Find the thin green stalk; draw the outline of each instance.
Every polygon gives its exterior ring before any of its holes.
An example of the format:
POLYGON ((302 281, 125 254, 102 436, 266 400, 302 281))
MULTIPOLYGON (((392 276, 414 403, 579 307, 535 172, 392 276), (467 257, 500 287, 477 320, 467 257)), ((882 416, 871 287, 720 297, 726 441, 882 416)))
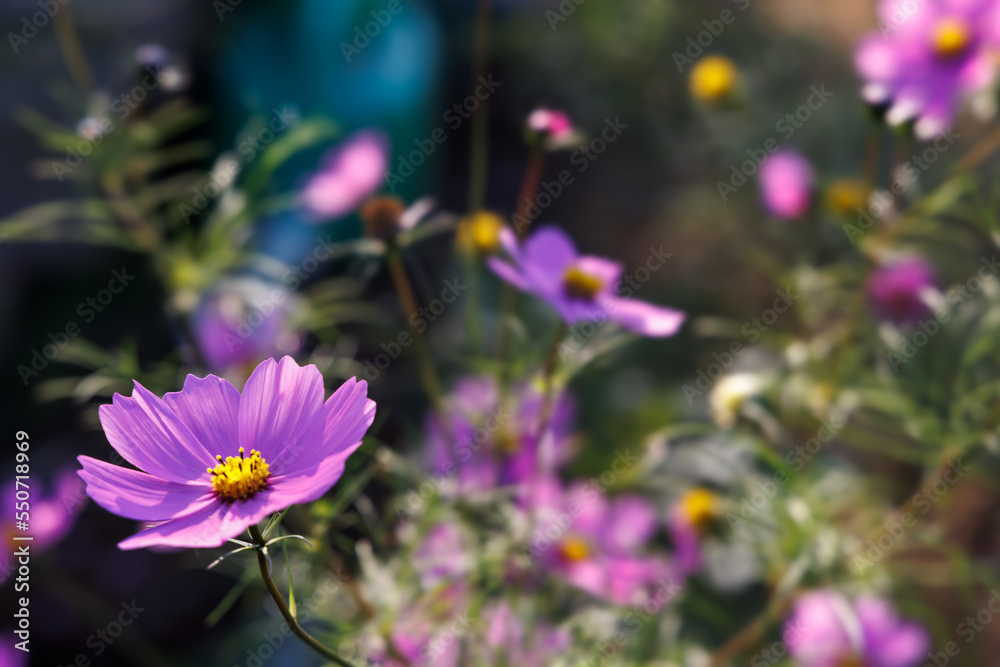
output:
POLYGON ((95 85, 83 51, 74 25, 69 7, 63 6, 54 13, 54 27, 58 43, 64 60, 77 87, 86 92, 90 92, 95 85))
POLYGON ((538 455, 541 451, 541 441, 549 427, 554 404, 555 385, 554 378, 558 362, 559 346, 568 331, 566 323, 560 321, 543 365, 543 402, 539 418, 538 428, 535 440, 538 455))
MULTIPOLYGON (((529 210, 536 198, 544 174, 545 154, 544 149, 540 144, 531 148, 525 173, 515 206, 514 227, 519 241, 523 241, 530 230, 529 210)), ((513 312, 517 300, 515 289, 509 283, 505 283, 502 290, 497 350, 497 355, 500 368, 499 380, 501 397, 505 396, 510 381, 508 360, 510 344, 510 330, 506 323, 513 312)))
POLYGON ((420 375, 422 383, 435 410, 440 408, 442 400, 442 394, 429 350, 422 335, 411 323, 412 316, 418 312, 417 302, 403 263, 399 248, 392 243, 386 252, 386 260, 402 310, 412 333, 420 367, 420 375))
MULTIPOLYGON (((489 147, 488 137, 489 107, 489 99, 483 101, 472 120, 472 138, 470 146, 470 173, 468 203, 468 210, 470 214, 483 208, 485 200, 486 186, 488 178, 488 155, 489 147)), ((474 39, 474 86, 478 85, 479 79, 487 76, 486 68, 488 63, 491 9, 491 0, 478 0, 476 15, 474 39)))
MULTIPOLYGON (((260 572, 265 585, 283 617, 288 624, 293 633, 314 650, 321 655, 344 667, 355 667, 352 663, 341 657, 332 649, 326 646, 311 636, 300 626, 295 617, 289 609, 276 585, 270 575, 267 559, 262 549, 257 549, 257 556, 260 572)), ((256 526, 250 527, 250 533, 254 541, 259 547, 263 547, 265 540, 256 526)))

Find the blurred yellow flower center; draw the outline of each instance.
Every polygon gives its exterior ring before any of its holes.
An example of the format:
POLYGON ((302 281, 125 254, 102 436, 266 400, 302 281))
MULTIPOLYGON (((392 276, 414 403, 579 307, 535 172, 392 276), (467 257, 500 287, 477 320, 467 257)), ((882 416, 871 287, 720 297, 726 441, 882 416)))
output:
POLYGON ((690 491, 681 499, 680 508, 685 519, 692 525, 696 527, 702 527, 716 515, 716 508, 717 502, 714 494, 704 488, 697 488, 690 491))
POLYGON ((719 56, 708 56, 696 63, 691 71, 690 88, 692 95, 699 100, 707 102, 715 102, 727 97, 734 91, 739 73, 729 59, 719 56))
POLYGON ((522 444, 520 438, 515 434, 506 429, 501 429, 497 434, 494 441, 497 448, 505 454, 512 455, 519 452, 522 444))
POLYGON ((220 463, 214 468, 208 468, 208 472, 213 475, 212 484, 214 491, 219 498, 230 502, 252 498, 256 493, 266 486, 269 475, 269 466, 258 451, 251 449, 249 458, 245 456, 242 446, 239 450, 239 457, 227 457, 224 462, 220 454, 215 459, 220 463))
POLYGON ((862 181, 855 179, 840 179, 831 184, 827 192, 827 201, 831 210, 838 214, 848 215, 856 212, 858 208, 866 208, 868 201, 868 186, 862 181))
POLYGON ((962 21, 955 19, 944 19, 936 25, 933 35, 933 44, 936 54, 943 58, 951 58, 961 54, 968 48, 970 41, 969 30, 962 21))
POLYGON ((845 658, 843 658, 837 663, 837 667, 866 667, 865 663, 858 655, 852 655, 845 658))
POLYGON ((482 211, 474 214, 463 221, 463 244, 468 249, 475 250, 485 254, 494 252, 500 246, 500 233, 504 225, 503 220, 493 212, 482 211))
POLYGON ((571 267, 564 273, 563 285, 565 294, 569 297, 586 301, 592 301, 605 285, 600 278, 584 272, 575 267, 571 267))
POLYGON ((589 557, 589 550, 586 544, 581 540, 577 538, 567 538, 560 546, 560 553, 565 559, 576 562, 584 560, 589 557))

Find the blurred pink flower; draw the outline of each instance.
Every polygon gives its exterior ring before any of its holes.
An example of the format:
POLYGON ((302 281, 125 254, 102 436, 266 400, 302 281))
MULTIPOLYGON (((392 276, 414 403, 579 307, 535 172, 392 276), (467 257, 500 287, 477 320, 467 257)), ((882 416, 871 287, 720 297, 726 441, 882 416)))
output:
POLYGON ((536 528, 526 553, 558 577, 598 598, 620 605, 639 604, 647 601, 653 588, 672 585, 671 578, 679 574, 675 566, 664 557, 646 554, 646 545, 657 529, 657 515, 652 505, 637 496, 625 495, 609 500, 592 484, 578 483, 563 491, 555 479, 537 487, 532 509, 536 519, 536 528))
POLYGON ((378 190, 388 167, 389 141, 381 131, 364 130, 356 133, 325 156, 322 167, 306 183, 300 194, 301 201, 305 208, 317 218, 316 222, 343 217, 353 211, 378 190))
POLYGON ((844 665, 869 665, 873 667, 915 667, 922 659, 929 645, 928 633, 920 625, 899 618, 888 602, 872 598, 860 598, 852 604, 838 594, 830 591, 817 591, 803 595, 797 602, 790 617, 785 624, 784 640, 797 665, 804 667, 840 667, 844 665))
POLYGON ((193 316, 194 332, 199 348, 211 370, 221 372, 235 365, 248 365, 252 368, 265 359, 299 352, 303 336, 289 325, 292 295, 285 290, 254 281, 228 281, 221 284, 203 298, 193 316))
POLYGON ((86 500, 85 487, 73 470, 64 470, 57 475, 50 493, 46 494, 34 484, 30 489, 30 510, 29 529, 23 532, 15 529, 14 519, 17 513, 16 508, 19 502, 16 494, 24 488, 18 489, 16 483, 12 482, 4 487, 3 496, 5 503, 4 528, 3 533, 9 535, 32 535, 31 547, 33 552, 41 552, 60 541, 71 529, 86 500))
POLYGON ((860 43, 855 56, 855 66, 865 83, 861 95, 867 102, 887 108, 887 121, 893 125, 915 120, 915 132, 919 138, 926 139, 942 133, 951 122, 962 98, 988 87, 996 75, 996 53, 1000 43, 1000 4, 993 0, 882 0, 879 6, 881 33, 868 36, 860 43))
POLYGON ((802 217, 808 210, 812 201, 814 181, 814 175, 810 163, 797 151, 786 149, 772 155, 766 159, 760 169, 759 176, 762 197, 765 208, 771 215, 783 219, 796 219, 802 217))
POLYGON ((512 405, 500 406, 500 393, 495 379, 487 376, 474 376, 460 379, 446 404, 446 414, 450 423, 446 433, 437 417, 428 419, 427 464, 434 475, 445 480, 439 489, 446 495, 470 495, 491 491, 499 487, 531 484, 533 480, 549 475, 570 456, 570 439, 574 408, 572 399, 564 393, 556 397, 545 435, 540 444, 536 436, 543 400, 539 390, 529 385, 515 388, 510 392, 514 400, 512 405))
POLYGON ((473 664, 492 665, 515 665, 519 667, 548 667, 571 647, 571 633, 565 628, 556 629, 544 623, 532 623, 528 628, 508 602, 502 601, 488 606, 482 610, 480 626, 484 628, 483 642, 474 644, 473 651, 479 659, 473 664))
POLYGON ((921 291, 937 286, 936 274, 932 265, 923 257, 912 256, 898 259, 875 269, 869 276, 867 283, 867 292, 876 316, 899 324, 913 323, 931 314, 931 310, 922 298, 921 291))
POLYGON ((685 319, 685 313, 623 296, 618 289, 624 269, 618 262, 594 256, 580 254, 567 234, 556 227, 547 226, 538 229, 521 244, 512 230, 505 228, 500 233, 501 243, 510 258, 508 262, 498 257, 490 257, 487 264, 498 276, 518 289, 534 294, 552 306, 570 327, 583 322, 602 323, 609 320, 629 330, 648 337, 669 337, 677 333, 685 319))
POLYGON ((568 116, 562 111, 543 108, 539 108, 534 111, 528 116, 527 123, 529 128, 537 132, 550 134, 555 139, 559 139, 564 138, 573 132, 573 126, 568 116))

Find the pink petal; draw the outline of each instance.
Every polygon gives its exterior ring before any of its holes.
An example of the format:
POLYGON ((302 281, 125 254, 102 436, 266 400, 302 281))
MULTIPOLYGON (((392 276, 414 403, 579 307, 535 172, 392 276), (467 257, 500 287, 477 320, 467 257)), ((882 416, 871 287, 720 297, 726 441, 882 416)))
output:
POLYGON ((607 528, 608 546, 617 552, 624 554, 633 553, 647 543, 656 530, 657 518, 655 509, 645 500, 637 496, 625 495, 617 498, 611 503, 610 514, 607 528))
POLYGON ((268 460, 273 475, 294 476, 307 471, 315 471, 317 465, 332 458, 342 462, 359 446, 363 437, 374 421, 376 406, 375 402, 367 398, 367 382, 350 378, 328 399, 319 413, 313 418, 311 427, 293 444, 288 447, 274 460, 268 460))
POLYGON ((223 503, 213 500, 200 506, 193 512, 146 529, 120 542, 117 546, 124 551, 155 546, 191 548, 211 548, 223 545, 228 539, 236 537, 251 525, 256 525, 276 509, 263 501, 266 494, 262 493, 247 502, 223 503))
POLYGON ((284 356, 279 363, 272 359, 265 360, 254 371, 245 386, 239 408, 239 441, 248 453, 252 449, 259 450, 266 461, 277 460, 285 448, 297 442, 302 433, 311 426, 311 421, 323 405, 324 390, 322 376, 314 364, 301 367, 290 356, 284 356))
POLYGON ((329 458, 317 464, 313 468, 299 472, 294 475, 273 477, 270 481, 271 488, 261 492, 262 502, 266 502, 275 512, 292 505, 310 502, 319 498, 337 482, 344 473, 346 458, 362 444, 358 441, 344 449, 341 454, 329 458))
POLYGON ((183 483, 203 476, 207 467, 215 463, 213 455, 203 447, 182 421, 157 397, 136 382, 131 398, 115 393, 112 405, 102 405, 99 409, 100 420, 110 444, 130 463, 151 474, 166 480, 183 483))
POLYGON ((141 520, 163 521, 188 513, 208 501, 214 500, 211 487, 207 484, 181 484, 161 479, 152 475, 118 466, 86 456, 79 456, 78 460, 84 467, 77 473, 87 484, 86 493, 103 508, 117 515, 132 519, 141 520))
POLYGON ((520 290, 528 290, 529 286, 527 282, 520 272, 508 263, 496 257, 492 257, 487 260, 488 267, 502 279, 520 290))
POLYGON ((625 328, 646 336, 657 337, 668 337, 677 333, 686 318, 686 314, 680 311, 657 306, 644 302, 631 299, 614 299, 607 307, 612 314, 613 319, 625 328))
POLYGON ((577 260, 577 250, 568 236, 557 227, 547 226, 539 229, 528 238, 524 247, 524 263, 521 268, 530 280, 540 286, 550 288, 561 284, 565 270, 577 260))
POLYGON ((595 277, 599 278, 605 286, 602 292, 613 293, 624 269, 621 263, 594 256, 580 256, 576 261, 574 265, 581 271, 595 277))
POLYGON ((226 380, 210 374, 203 379, 189 374, 185 381, 182 391, 164 394, 163 400, 211 455, 234 456, 238 453, 239 444, 238 435, 238 421, 240 393, 226 380))

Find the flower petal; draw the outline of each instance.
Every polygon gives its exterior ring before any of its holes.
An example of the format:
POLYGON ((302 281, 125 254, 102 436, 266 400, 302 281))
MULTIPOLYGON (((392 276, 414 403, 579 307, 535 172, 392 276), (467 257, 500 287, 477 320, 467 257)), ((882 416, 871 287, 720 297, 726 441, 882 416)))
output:
POLYGON ((286 448, 273 460, 268 460, 273 475, 293 476, 306 471, 314 471, 317 465, 334 457, 342 463, 360 444, 365 433, 374 421, 376 403, 367 398, 367 382, 350 378, 328 399, 318 414, 313 417, 310 428, 302 433, 300 437, 286 448))
POLYGON ((523 275, 517 269, 501 259, 494 257, 490 257, 487 261, 489 268, 502 279, 522 291, 527 291, 529 286, 523 275))
POLYGON ((310 426, 313 418, 323 405, 324 390, 322 376, 314 364, 301 367, 290 356, 284 356, 280 362, 270 359, 264 361, 254 371, 245 386, 239 408, 239 442, 246 450, 257 449, 268 462, 278 459, 285 448, 298 441, 299 436, 310 426))
POLYGON ((548 290, 560 286, 566 269, 577 261, 577 251, 570 238, 561 230, 551 225, 540 228, 527 239, 524 248, 524 261, 521 267, 524 274, 539 287, 548 290))
POLYGON ((607 308, 612 315, 613 319, 623 327, 646 336, 657 337, 668 337, 677 333, 687 316, 684 312, 657 306, 648 303, 630 299, 616 299, 608 301, 607 308))
POLYGON ((180 484, 85 456, 79 456, 78 460, 84 467, 77 473, 87 484, 86 493, 103 508, 113 513, 130 519, 160 521, 166 520, 189 513, 208 501, 214 500, 210 486, 197 484, 180 484))
POLYGON ((214 456, 202 445, 186 426, 164 402, 135 381, 132 397, 126 397, 115 393, 112 405, 102 405, 99 409, 100 420, 111 446, 130 463, 151 474, 166 480, 182 483, 204 476, 207 465, 214 464, 214 456))
POLYGON ((360 441, 346 448, 336 456, 330 457, 311 468, 290 476, 280 476, 272 478, 270 488, 262 492, 263 500, 277 511, 292 505, 310 502, 319 498, 337 482, 343 474, 347 457, 361 445, 360 441))
POLYGON ((263 493, 246 502, 222 503, 214 500, 205 504, 192 512, 146 529, 120 542, 118 546, 122 551, 157 546, 189 548, 209 548, 221 546, 228 540, 237 536, 250 526, 257 524, 274 511, 272 504, 267 503, 263 493))
POLYGON ((236 456, 239 447, 238 430, 238 419, 240 400, 240 393, 227 380, 211 375, 204 378, 188 375, 185 381, 182 391, 164 394, 163 400, 211 455, 236 456))

